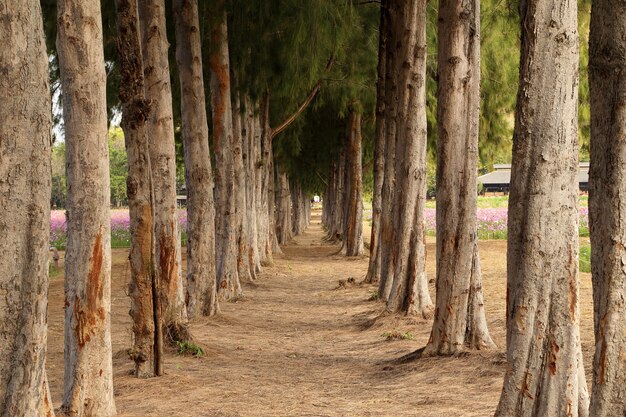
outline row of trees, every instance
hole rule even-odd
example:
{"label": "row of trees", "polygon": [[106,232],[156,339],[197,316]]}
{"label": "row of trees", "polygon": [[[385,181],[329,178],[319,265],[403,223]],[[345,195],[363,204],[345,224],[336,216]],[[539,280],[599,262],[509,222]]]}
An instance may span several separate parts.
{"label": "row of trees", "polygon": [[[589,63],[591,106],[591,137],[590,206],[596,347],[591,402],[584,373],[579,329],[578,222],[578,155],[579,38],[576,2],[535,0],[520,3],[521,49],[519,85],[513,141],[513,163],[508,221],[507,326],[507,370],[496,416],[613,416],[625,413],[623,351],[624,224],[620,217],[623,200],[620,196],[626,186],[621,148],[624,134],[625,7],[609,0],[594,0],[592,8]],[[480,3],[440,0],[438,13],[437,86],[437,202],[436,301],[433,307],[428,291],[424,263],[424,204],[426,188],[426,1],[414,0],[401,3],[383,0],[381,6],[375,141],[373,220],[369,270],[365,281],[379,284],[379,293],[387,312],[434,316],[431,338],[418,355],[454,355],[464,350],[495,348],[486,325],[476,231],[476,182],[480,112]],[[347,203],[334,198],[335,191],[346,183],[342,159],[332,168],[325,219],[334,228],[334,213]]]}
{"label": "row of trees", "polygon": [[[275,129],[270,128],[270,93],[266,85],[262,95],[253,96],[250,90],[232,88],[237,78],[230,66],[227,11],[224,0],[202,3],[211,19],[208,25],[211,41],[208,53],[214,169],[209,152],[209,132],[197,1],[173,1],[185,165],[188,199],[187,277],[183,281],[176,204],[176,162],[165,1],[119,0],[115,2],[117,58],[115,65],[120,76],[119,95],[128,165],[127,189],[131,220],[130,291],[134,344],[131,352],[137,377],[148,377],[163,374],[163,343],[191,340],[187,325],[190,316],[216,314],[220,300],[242,296],[241,281],[253,281],[263,265],[271,264],[277,245],[274,215],[274,163],[271,140],[288,126],[320,90],[315,84],[296,113]],[[62,99],[67,191],[66,199],[68,238],[65,267],[65,373],[62,415],[116,415],[113,393],[110,324],[110,198],[108,128],[103,26],[99,1],[58,0],[54,61],[58,67]],[[45,371],[49,217],[51,153],[51,101],[41,8],[38,0],[11,2],[5,9],[0,32],[9,42],[2,50],[2,91],[12,98],[3,109],[8,122],[3,128],[2,154],[11,156],[2,166],[2,207],[11,213],[2,218],[2,230],[11,231],[3,241],[3,248],[15,255],[2,262],[8,272],[3,284],[9,304],[3,310],[1,408],[3,415],[53,415]],[[302,233],[309,220],[308,190],[293,180],[291,199],[294,210],[282,215],[295,220],[292,233]]]}

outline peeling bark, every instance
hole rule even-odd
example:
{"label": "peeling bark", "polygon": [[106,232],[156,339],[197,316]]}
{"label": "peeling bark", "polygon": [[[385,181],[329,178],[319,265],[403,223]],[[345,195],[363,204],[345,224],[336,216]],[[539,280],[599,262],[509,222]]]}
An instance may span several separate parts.
{"label": "peeling bark", "polygon": [[67,242],[65,262],[65,300],[64,395],[60,413],[75,416],[112,416],[116,414],[113,392],[111,340],[110,327],[110,279],[111,269],[110,246],[110,198],[108,145],[107,136],[106,87],[100,5],[100,1],[59,0],[58,5],[58,27],[57,46],[62,87],[66,150],[67,199]]}
{"label": "peeling bark", "polygon": [[137,3],[131,0],[116,0],[117,24],[118,33],[117,44],[121,80],[119,94],[123,112],[122,125],[128,159],[128,172],[127,185],[129,202],[131,247],[129,256],[131,276],[129,291],[131,302],[130,316],[133,320],[133,345],[131,356],[135,363],[134,376],[143,377],[151,377],[156,375],[160,367],[158,363],[163,353],[155,350],[161,346],[156,343],[157,333],[160,323],[155,324],[155,310],[153,289],[156,277],[154,273],[154,220],[151,170],[146,122],[150,112],[150,105],[145,98],[144,88],[143,63],[140,39]]}
{"label": "peeling bark", "polygon": [[215,210],[213,196],[213,180],[209,148],[209,138],[205,100],[197,0],[174,0],[173,5],[176,33],[176,52],[181,88],[181,103],[182,133],[185,164],[185,177],[187,188],[187,272],[186,303],[189,316],[193,317],[201,314],[207,316],[215,315],[219,310],[216,287],[215,230]]}
{"label": "peeling bark", "polygon": [[173,117],[168,51],[169,45],[166,35],[165,7],[164,0],[146,0],[138,1],[144,63],[145,89],[146,99],[150,101],[154,108],[147,123],[147,133],[150,140],[150,154],[154,196],[156,259],[157,282],[163,320],[163,334],[167,343],[191,339],[188,327],[180,260],[181,243],[179,238],[178,219],[176,208],[176,170]]}
{"label": "peeling bark", "polygon": [[557,0],[532,0],[521,4],[521,45],[520,78],[514,135],[508,223],[507,306],[507,369],[496,416],[587,416],[589,403],[580,343],[578,295],[579,289],[578,262],[578,151],[577,116],[579,45],[576,2]]}
{"label": "peeling bark", "polygon": [[592,251],[592,273],[594,304],[595,351],[593,367],[593,384],[590,415],[596,417],[605,417],[626,415],[626,364],[623,359],[626,348],[626,336],[624,329],[626,286],[626,221],[622,215],[626,210],[626,201],[623,197],[626,189],[626,5],[622,2],[611,0],[595,0],[592,5],[590,36],[589,76],[591,100],[591,154],[589,208]]}
{"label": "peeling bark", "polygon": [[48,66],[40,3],[34,0],[9,0],[0,7],[0,37],[6,45],[0,49],[0,95],[4,98],[0,110],[0,183],[0,233],[3,237],[0,241],[0,271],[0,367],[0,416],[5,417],[53,417],[54,413],[47,383],[46,370],[49,249],[51,146],[51,102],[48,80]]}
{"label": "peeling bark", "polygon": [[229,60],[227,21],[224,0],[217,0],[212,6],[212,19],[210,27],[212,44],[209,59],[211,78],[210,84],[214,150],[215,160],[215,204],[216,208],[215,225],[216,232],[217,286],[218,295],[220,299],[228,299],[240,296],[242,291],[239,279],[237,264],[237,233],[236,198],[234,163],[234,145]]}
{"label": "peeling bark", "polygon": [[488,332],[484,309],[476,226],[478,151],[478,135],[480,112],[480,7],[479,0],[443,0],[439,2],[438,25],[438,54],[437,193],[437,255],[436,304],[433,327],[424,354],[447,355],[456,354],[466,349],[488,349],[496,347]]}

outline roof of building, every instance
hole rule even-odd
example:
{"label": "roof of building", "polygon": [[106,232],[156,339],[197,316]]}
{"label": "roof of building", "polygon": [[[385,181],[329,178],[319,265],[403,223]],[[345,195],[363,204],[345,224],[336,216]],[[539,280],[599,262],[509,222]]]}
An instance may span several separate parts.
{"label": "roof of building", "polygon": [[[511,173],[510,164],[494,164],[495,171],[486,174],[478,177],[478,181],[484,185],[482,186],[499,185],[508,185],[510,182]],[[588,183],[588,178],[589,162],[581,162],[579,166],[579,183]]]}

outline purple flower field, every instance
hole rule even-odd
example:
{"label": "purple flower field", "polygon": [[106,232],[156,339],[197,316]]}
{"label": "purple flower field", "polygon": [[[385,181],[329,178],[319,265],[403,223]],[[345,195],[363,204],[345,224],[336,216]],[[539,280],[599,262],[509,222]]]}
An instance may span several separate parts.
{"label": "purple flower field", "polygon": [[[507,239],[507,207],[499,208],[479,208],[477,213],[478,227],[478,235],[480,239]],[[111,210],[111,241],[112,247],[130,247],[130,235],[129,231],[130,223],[128,210],[123,209],[119,210]],[[51,245],[62,248],[66,245],[66,229],[65,210],[53,210],[51,213],[50,236]],[[436,228],[436,210],[432,208],[425,208],[425,216],[427,233],[434,236]],[[588,207],[580,207],[580,236],[589,236],[588,223]],[[184,241],[187,222],[187,215],[186,210],[179,210],[179,221]],[[366,218],[371,218],[371,210],[365,213]]]}
{"label": "purple flower field", "polygon": [[[129,211],[126,209],[111,210],[111,247],[130,247],[130,222]],[[50,235],[50,241],[52,245],[58,248],[65,247],[67,236],[67,228],[65,214],[65,210],[51,210]],[[181,210],[178,212],[179,218],[179,222],[184,238],[186,228],[187,218],[186,210]]]}

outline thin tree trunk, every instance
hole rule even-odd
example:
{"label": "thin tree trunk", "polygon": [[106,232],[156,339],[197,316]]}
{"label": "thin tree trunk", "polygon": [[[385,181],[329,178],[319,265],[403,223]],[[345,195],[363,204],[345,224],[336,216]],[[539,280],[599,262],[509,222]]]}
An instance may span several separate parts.
{"label": "thin tree trunk", "polygon": [[611,0],[595,0],[592,7],[590,41],[589,74],[591,102],[591,155],[589,208],[591,232],[595,338],[596,342],[593,370],[593,385],[590,414],[595,417],[626,416],[626,366],[623,355],[626,345],[626,335],[624,331],[626,274],[623,261],[626,257],[626,220],[621,215],[625,210],[626,201],[623,197],[626,190],[626,105],[626,7],[623,2]]}
{"label": "thin tree trunk", "polygon": [[589,403],[581,353],[579,326],[578,227],[578,155],[577,114],[579,50],[577,26],[577,6],[575,2],[558,0],[532,0],[521,4],[521,46],[520,79],[515,123],[508,222],[507,309],[507,370],[496,416],[587,416]]}
{"label": "thin tree trunk", "polygon": [[476,225],[478,150],[478,134],[480,111],[480,0],[441,0],[439,4],[438,23],[438,129],[437,199],[437,254],[436,305],[433,326],[425,354],[447,355],[456,354],[465,349],[487,349],[496,347],[488,332],[484,310]]}
{"label": "thin tree trunk", "polygon": [[3,100],[0,110],[0,156],[0,230],[4,231],[0,244],[0,269],[3,273],[0,277],[0,365],[0,416],[5,417],[54,417],[54,412],[46,378],[47,322],[51,178],[51,103],[48,79],[48,63],[42,21],[40,2],[35,0],[8,0],[4,4],[0,21],[0,37],[5,43],[0,52],[0,94]]}
{"label": "thin tree trunk", "polygon": [[215,210],[213,196],[213,181],[209,147],[209,139],[204,89],[198,9],[197,0],[174,0],[173,5],[176,33],[176,53],[181,89],[182,134],[185,163],[185,177],[187,188],[187,276],[186,301],[188,314],[192,317],[199,314],[210,316],[218,312],[216,285],[215,234]]}
{"label": "thin tree trunk", "polygon": [[361,117],[357,110],[351,109],[348,121],[348,133],[345,156],[346,156],[346,177],[344,204],[345,210],[343,230],[343,246],[346,256],[359,256],[363,254],[362,217],[363,212],[362,197],[362,165],[361,144],[362,140],[361,127]]}
{"label": "thin tree trunk", "polygon": [[395,231],[393,223],[393,206],[395,186],[395,178],[396,128],[396,121],[397,105],[399,97],[398,80],[396,76],[396,68],[399,57],[397,44],[399,35],[398,30],[394,26],[399,17],[396,5],[392,2],[387,1],[386,7],[383,11],[387,12],[387,19],[388,35],[385,60],[384,135],[384,164],[383,181],[381,195],[381,205],[379,247],[380,266],[379,299],[388,301],[393,281],[393,269],[394,265],[392,247],[395,237]]}
{"label": "thin tree trunk", "polygon": [[233,137],[234,167],[235,213],[237,253],[237,266],[239,279],[250,282],[252,279],[248,246],[249,242],[248,232],[246,192],[246,171],[244,167],[244,143],[246,139],[242,119],[242,113],[240,95],[235,87],[233,113]]}
{"label": "thin tree trunk", "polygon": [[254,107],[251,100],[246,95],[245,99],[246,113],[246,132],[247,152],[245,161],[246,169],[246,200],[249,231],[249,245],[252,276],[255,280],[257,275],[261,270],[261,260],[259,242],[259,235],[257,219],[257,195],[256,191],[257,177],[257,165],[259,158],[259,150],[257,145],[260,139],[260,129],[258,125],[258,118],[254,113]]}
{"label": "thin tree trunk", "polygon": [[267,266],[273,264],[273,259],[272,246],[270,241],[269,190],[269,183],[273,178],[270,171],[271,145],[271,140],[269,122],[269,92],[265,92],[260,108],[260,113],[258,120],[259,136],[255,135],[255,147],[257,151],[257,161],[255,166],[256,174],[256,208],[258,235],[258,246],[262,265]]}
{"label": "thin tree trunk", "polygon": [[65,301],[64,392],[62,413],[73,416],[112,416],[116,414],[113,390],[110,320],[110,289],[111,267],[110,240],[110,197],[106,93],[106,78],[104,64],[100,1],[58,0],[58,29],[57,46],[62,87],[66,151],[67,203],[67,241],[65,263]]}
{"label": "thin tree trunk", "polygon": [[426,191],[426,97],[425,93],[426,75],[426,0],[412,0],[396,7],[394,14],[398,16],[394,23],[398,35],[396,44],[398,60],[395,69],[399,88],[396,117],[396,137],[395,160],[395,187],[399,192],[395,193],[393,203],[393,219],[394,235],[391,245],[391,260],[393,264],[393,275],[389,274],[386,279],[393,279],[386,306],[387,312],[410,314],[428,318],[432,312],[432,302],[429,294],[425,268],[425,244],[424,240],[425,228],[424,214]]}
{"label": "thin tree trunk", "polygon": [[188,328],[181,267],[179,263],[181,244],[179,238],[176,199],[176,166],[170,73],[168,58],[169,43],[166,37],[166,24],[164,0],[146,0],[138,2],[142,37],[146,98],[155,106],[147,123],[147,132],[150,139],[150,155],[154,194],[155,230],[158,295],[158,302],[163,321],[163,335],[168,343],[191,339]]}
{"label": "thin tree trunk", "polygon": [[236,199],[234,161],[234,146],[229,59],[227,23],[224,0],[216,0],[213,5],[211,27],[210,26],[212,44],[209,59],[211,78],[211,104],[213,120],[213,135],[215,162],[215,201],[216,209],[215,224],[216,232],[217,286],[220,299],[228,299],[240,296],[242,292],[238,274],[237,261],[237,232]]}
{"label": "thin tree trunk", "polygon": [[151,377],[157,375],[157,363],[162,360],[162,352],[157,350],[160,346],[156,342],[155,328],[159,328],[160,323],[155,324],[155,309],[153,289],[155,283],[154,266],[154,221],[151,170],[146,123],[150,113],[150,103],[145,99],[142,55],[140,39],[137,3],[133,0],[116,0],[118,37],[117,44],[121,78],[119,95],[123,112],[122,125],[128,159],[128,173],[127,184],[130,218],[131,247],[129,256],[131,276],[129,291],[131,302],[130,314],[133,320],[133,345],[131,356],[135,363],[134,374],[138,377]]}
{"label": "thin tree trunk", "polygon": [[292,237],[292,229],[290,201],[290,188],[288,176],[284,171],[280,164],[277,164],[276,173],[276,182],[277,186],[276,199],[276,234],[279,245],[285,245]]}
{"label": "thin tree trunk", "polygon": [[364,281],[368,283],[376,283],[380,282],[381,266],[380,236],[381,232],[382,193],[384,178],[385,156],[385,94],[386,88],[385,81],[386,77],[387,45],[388,32],[389,32],[387,12],[388,0],[381,0],[380,13],[378,59],[376,94],[376,116],[373,177],[372,220],[372,225],[370,239],[370,255],[368,271]]}

